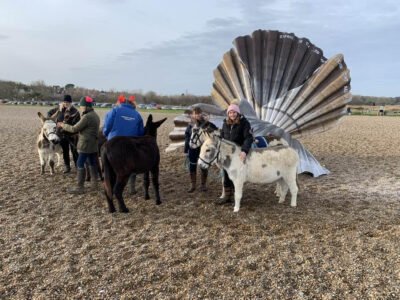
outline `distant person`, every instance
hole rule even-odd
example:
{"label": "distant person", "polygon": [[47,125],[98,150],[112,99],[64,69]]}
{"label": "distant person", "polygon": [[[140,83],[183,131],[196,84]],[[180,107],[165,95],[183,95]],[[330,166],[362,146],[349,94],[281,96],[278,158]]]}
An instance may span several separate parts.
{"label": "distant person", "polygon": [[352,113],[351,108],[349,107],[347,107],[347,115],[351,115]]}
{"label": "distant person", "polygon": [[[77,187],[68,190],[69,193],[76,194],[84,194],[85,170],[84,166],[87,159],[88,160],[90,173],[92,179],[97,179],[97,174],[98,140],[100,121],[99,117],[92,107],[94,102],[92,98],[87,96],[81,98],[79,104],[82,115],[81,120],[73,126],[60,122],[57,123],[57,127],[63,128],[65,131],[73,133],[79,132],[79,138],[77,148],[79,155],[77,162]],[[98,188],[98,184],[97,180],[92,180],[92,189],[95,190]]]}
{"label": "distant person", "polygon": [[[197,127],[211,127],[214,129],[218,129],[215,125],[204,118],[203,113],[200,107],[195,107],[191,113],[191,123],[187,127],[185,133],[185,141],[184,154],[188,157],[189,161],[189,172],[191,185],[187,193],[193,193],[196,188],[196,181],[197,165],[200,153],[201,146],[195,149],[190,148],[189,144],[192,133],[193,128],[196,124]],[[201,169],[201,183],[200,192],[206,192],[207,190],[206,184],[208,175],[208,169]]]}
{"label": "distant person", "polygon": [[[80,114],[78,110],[72,105],[72,99],[70,95],[65,95],[63,100],[58,107],[52,109],[47,112],[47,118],[56,117],[56,122],[63,122],[72,126],[76,124],[80,121]],[[60,129],[60,144],[62,148],[63,152],[64,168],[64,174],[70,173],[71,169],[70,164],[70,148],[73,158],[74,163],[76,167],[78,156],[78,152],[75,146],[72,138],[72,134]]]}
{"label": "distant person", "polygon": [[[143,120],[140,114],[136,109],[135,98],[134,96],[130,96],[128,100],[126,99],[124,95],[120,95],[117,101],[117,105],[110,111],[106,115],[104,121],[103,129],[103,133],[107,140],[110,140],[115,137],[120,136],[125,136],[129,137],[142,136],[144,135],[144,129]],[[131,195],[136,193],[135,184],[136,178],[136,174],[132,174],[129,179],[129,183],[128,183]]]}
{"label": "distant person", "polygon": [[381,105],[379,108],[378,116],[379,115],[380,116],[384,116],[384,105]]}

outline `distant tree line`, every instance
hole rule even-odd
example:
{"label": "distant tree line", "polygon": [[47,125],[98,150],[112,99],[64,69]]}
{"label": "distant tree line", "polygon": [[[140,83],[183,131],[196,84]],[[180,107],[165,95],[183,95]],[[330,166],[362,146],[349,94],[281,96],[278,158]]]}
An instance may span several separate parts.
{"label": "distant tree line", "polygon": [[74,101],[78,101],[83,96],[88,95],[94,98],[96,102],[103,103],[111,103],[116,102],[119,95],[124,94],[127,98],[131,95],[135,95],[137,103],[141,103],[148,104],[153,103],[169,105],[189,105],[197,103],[212,103],[211,96],[197,96],[188,94],[174,95],[168,96],[158,95],[155,91],[150,91],[144,94],[136,91],[118,91],[114,90],[106,91],[102,91],[78,87],[71,83],[69,83],[64,86],[54,85],[56,86],[48,86],[41,80],[33,82],[29,85],[11,81],[0,81],[0,99],[19,100],[24,101],[28,100],[43,101],[61,101],[66,93],[67,94],[71,95]]}
{"label": "distant tree line", "polygon": [[[188,94],[174,95],[169,96],[159,95],[155,91],[150,91],[144,94],[137,91],[118,91],[114,90],[106,91],[77,87],[73,84],[69,83],[64,86],[54,85],[56,86],[48,86],[41,80],[33,82],[29,85],[11,81],[0,81],[0,99],[19,100],[53,101],[62,100],[65,94],[70,94],[75,102],[85,95],[89,95],[94,98],[97,102],[102,103],[106,102],[110,103],[115,102],[120,94],[124,94],[126,96],[135,95],[138,103],[148,104],[153,103],[171,105],[190,105],[196,103],[207,103],[212,104],[212,100],[210,96],[197,96]],[[350,104],[355,105],[400,105],[400,97],[375,97],[369,96],[353,95]]]}
{"label": "distant tree line", "polygon": [[352,101],[349,103],[352,105],[400,105],[400,97],[375,97],[369,96],[353,95],[352,97]]}

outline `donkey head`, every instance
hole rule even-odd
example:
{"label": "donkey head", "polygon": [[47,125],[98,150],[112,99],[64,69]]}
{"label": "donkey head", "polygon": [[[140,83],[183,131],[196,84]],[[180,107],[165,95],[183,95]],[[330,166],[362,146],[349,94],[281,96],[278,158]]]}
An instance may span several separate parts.
{"label": "donkey head", "polygon": [[157,136],[157,130],[161,125],[161,124],[167,120],[167,118],[165,118],[155,122],[153,122],[153,118],[151,114],[150,114],[146,122],[145,131],[145,135],[149,135],[155,137]]}
{"label": "donkey head", "polygon": [[202,169],[206,169],[208,168],[214,163],[218,160],[218,156],[220,152],[221,140],[221,139],[218,134],[205,132],[204,134],[205,138],[200,151],[199,160],[199,164]]}
{"label": "donkey head", "polygon": [[57,133],[57,129],[55,120],[51,118],[46,118],[41,114],[43,113],[38,112],[38,115],[42,122],[42,127],[41,131],[44,137],[54,144],[58,144],[60,142],[60,138]]}

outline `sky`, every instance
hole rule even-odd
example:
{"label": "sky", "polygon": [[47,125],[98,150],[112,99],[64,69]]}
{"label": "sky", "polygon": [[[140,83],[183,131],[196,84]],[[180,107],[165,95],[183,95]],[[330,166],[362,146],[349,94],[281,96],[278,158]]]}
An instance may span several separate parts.
{"label": "sky", "polygon": [[232,48],[232,41],[238,36],[250,34],[257,29],[272,30],[293,33],[299,38],[304,37],[323,50],[325,57],[329,58],[339,53],[343,54],[350,72],[352,93],[358,95],[395,97],[400,96],[400,2],[396,0],[340,0],[332,1],[298,0],[204,0],[198,1],[176,0],[28,0],[0,0],[0,80],[11,80],[28,84],[42,79],[48,85],[64,85],[71,83],[77,86],[102,90],[118,90],[146,92],[151,91],[164,95],[179,95],[183,93],[198,95],[210,95],[213,81],[213,71],[221,61],[223,54]]}

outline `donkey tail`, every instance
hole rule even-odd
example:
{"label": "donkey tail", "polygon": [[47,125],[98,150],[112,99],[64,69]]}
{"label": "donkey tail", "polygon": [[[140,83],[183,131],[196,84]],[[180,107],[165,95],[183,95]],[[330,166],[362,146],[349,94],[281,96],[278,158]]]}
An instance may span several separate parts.
{"label": "donkey tail", "polygon": [[101,152],[101,156],[104,172],[104,179],[103,183],[105,191],[107,198],[111,201],[113,197],[113,188],[115,180],[115,174],[113,169],[107,156],[107,151],[105,147],[104,147]]}

